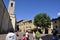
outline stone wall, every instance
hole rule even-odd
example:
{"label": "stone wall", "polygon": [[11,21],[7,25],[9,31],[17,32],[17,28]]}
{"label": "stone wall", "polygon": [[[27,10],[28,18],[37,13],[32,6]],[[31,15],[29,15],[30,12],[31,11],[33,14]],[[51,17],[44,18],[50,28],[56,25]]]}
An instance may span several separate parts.
{"label": "stone wall", "polygon": [[0,33],[7,32],[9,28],[10,30],[12,27],[12,26],[9,14],[7,10],[3,1],[4,0],[0,0]]}

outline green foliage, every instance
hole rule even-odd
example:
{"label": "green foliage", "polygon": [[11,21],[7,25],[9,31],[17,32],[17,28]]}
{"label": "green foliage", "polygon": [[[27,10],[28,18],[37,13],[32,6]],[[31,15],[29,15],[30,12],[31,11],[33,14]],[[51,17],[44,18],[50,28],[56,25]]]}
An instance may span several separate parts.
{"label": "green foliage", "polygon": [[37,14],[34,18],[34,25],[38,27],[47,27],[51,24],[50,17],[45,14],[47,13],[41,13]]}

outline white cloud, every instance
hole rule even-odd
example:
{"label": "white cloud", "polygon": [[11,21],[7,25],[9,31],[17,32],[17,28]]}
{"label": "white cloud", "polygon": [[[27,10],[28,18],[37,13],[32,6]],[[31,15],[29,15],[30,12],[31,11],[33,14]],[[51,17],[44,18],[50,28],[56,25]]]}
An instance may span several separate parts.
{"label": "white cloud", "polygon": [[59,11],[58,16],[60,16],[60,12]]}

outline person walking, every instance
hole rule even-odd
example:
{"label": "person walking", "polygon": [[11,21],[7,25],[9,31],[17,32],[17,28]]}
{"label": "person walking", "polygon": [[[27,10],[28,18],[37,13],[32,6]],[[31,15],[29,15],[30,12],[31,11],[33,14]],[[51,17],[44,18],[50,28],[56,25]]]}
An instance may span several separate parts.
{"label": "person walking", "polygon": [[43,40],[40,36],[39,40]]}
{"label": "person walking", "polygon": [[59,36],[59,40],[60,40],[60,34]]}
{"label": "person walking", "polygon": [[17,40],[19,40],[19,36],[18,31],[16,32]]}
{"label": "person walking", "polygon": [[53,40],[58,40],[57,36],[55,34],[52,39]]}
{"label": "person walking", "polygon": [[39,40],[40,34],[40,33],[37,29],[36,34],[36,40]]}
{"label": "person walking", "polygon": [[56,29],[53,29],[52,31],[53,35],[52,40],[58,40],[57,36],[57,32],[58,33]]}
{"label": "person walking", "polygon": [[8,34],[6,36],[5,40],[16,40],[16,35],[13,30],[10,30]]}
{"label": "person walking", "polygon": [[33,30],[33,40],[35,40],[35,32]]}
{"label": "person walking", "polygon": [[29,40],[29,35],[27,31],[26,34],[26,39]]}
{"label": "person walking", "polygon": [[22,40],[26,40],[26,37],[24,33],[22,39]]}

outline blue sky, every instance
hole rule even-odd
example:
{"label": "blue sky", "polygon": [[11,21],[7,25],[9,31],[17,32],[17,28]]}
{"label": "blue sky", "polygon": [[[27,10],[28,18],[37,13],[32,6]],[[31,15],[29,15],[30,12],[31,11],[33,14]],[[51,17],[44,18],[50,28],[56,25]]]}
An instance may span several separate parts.
{"label": "blue sky", "polygon": [[[15,2],[15,12],[14,13],[16,14],[16,18],[18,21],[24,19],[28,19],[29,20],[34,19],[34,16],[39,13],[44,13],[42,12],[47,13],[47,16],[48,14],[51,18],[55,18],[59,16],[57,15],[60,11],[60,0],[14,0]],[[8,8],[9,0],[4,0],[4,2],[6,6],[6,8]]]}

